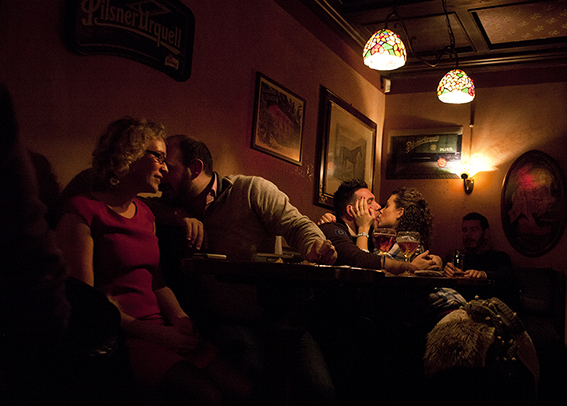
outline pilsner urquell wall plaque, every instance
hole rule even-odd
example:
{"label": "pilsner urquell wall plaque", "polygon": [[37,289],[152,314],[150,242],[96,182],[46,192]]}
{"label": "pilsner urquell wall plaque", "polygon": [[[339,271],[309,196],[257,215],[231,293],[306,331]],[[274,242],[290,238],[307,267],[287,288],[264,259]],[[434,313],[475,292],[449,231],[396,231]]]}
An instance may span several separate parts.
{"label": "pilsner urquell wall plaque", "polygon": [[134,60],[160,70],[178,81],[185,81],[190,78],[195,25],[194,14],[181,1],[171,0],[69,0],[67,8],[67,26],[66,37],[71,48],[79,54],[103,54],[119,56]]}

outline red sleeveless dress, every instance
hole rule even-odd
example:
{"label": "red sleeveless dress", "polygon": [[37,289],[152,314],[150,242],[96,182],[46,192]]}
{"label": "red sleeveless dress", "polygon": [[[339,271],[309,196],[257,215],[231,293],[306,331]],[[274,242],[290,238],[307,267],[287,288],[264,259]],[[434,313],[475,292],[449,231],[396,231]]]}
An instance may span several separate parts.
{"label": "red sleeveless dress", "polygon": [[[82,217],[90,228],[94,244],[93,264],[94,268],[94,286],[108,296],[112,296],[124,313],[144,322],[165,325],[154,290],[166,287],[159,269],[160,255],[157,238],[154,233],[154,216],[148,206],[138,199],[134,199],[137,213],[131,218],[123,217],[92,196],[74,196],[68,203],[65,212],[77,214]],[[127,338],[131,367],[135,378],[144,385],[154,386],[158,384],[165,373],[176,363],[182,361],[190,361],[199,368],[207,366],[218,353],[218,349],[211,344],[203,341],[191,354],[182,356],[171,350],[153,342],[139,339]]]}

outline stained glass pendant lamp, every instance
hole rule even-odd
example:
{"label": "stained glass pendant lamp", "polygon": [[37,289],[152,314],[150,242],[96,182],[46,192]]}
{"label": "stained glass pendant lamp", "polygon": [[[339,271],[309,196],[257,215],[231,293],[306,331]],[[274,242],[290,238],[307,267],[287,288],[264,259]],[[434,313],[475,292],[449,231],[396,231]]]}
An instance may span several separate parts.
{"label": "stained glass pendant lamp", "polygon": [[463,71],[459,69],[453,69],[446,74],[441,80],[437,88],[438,99],[445,103],[456,104],[462,104],[470,102],[475,98],[475,88],[472,79]]}
{"label": "stained glass pendant lamp", "polygon": [[364,63],[372,69],[384,71],[397,69],[401,67],[406,63],[407,55],[406,47],[400,37],[396,33],[386,28],[376,32],[368,41],[364,47],[363,54]]}

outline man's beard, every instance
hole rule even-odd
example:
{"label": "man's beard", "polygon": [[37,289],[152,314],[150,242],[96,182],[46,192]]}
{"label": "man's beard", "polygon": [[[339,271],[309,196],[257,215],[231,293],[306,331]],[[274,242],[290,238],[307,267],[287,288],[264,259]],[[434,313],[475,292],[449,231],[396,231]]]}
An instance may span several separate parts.
{"label": "man's beard", "polygon": [[471,252],[476,253],[481,253],[487,250],[488,248],[488,241],[484,238],[478,241],[476,240],[465,240],[464,243],[465,249]]}
{"label": "man's beard", "polygon": [[182,207],[190,207],[194,204],[197,193],[194,189],[194,185],[193,185],[188,172],[184,171],[182,176],[179,182],[175,196],[174,202],[178,205]]}

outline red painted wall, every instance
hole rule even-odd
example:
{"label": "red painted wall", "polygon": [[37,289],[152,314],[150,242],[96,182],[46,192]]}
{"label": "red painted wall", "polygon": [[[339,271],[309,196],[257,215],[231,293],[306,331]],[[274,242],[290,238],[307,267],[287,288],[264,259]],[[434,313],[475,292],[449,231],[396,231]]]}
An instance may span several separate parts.
{"label": "red painted wall", "polygon": [[[383,161],[376,167],[375,190],[384,202],[391,190],[401,185],[416,186],[426,195],[433,209],[436,235],[432,250],[442,255],[460,241],[460,218],[466,211],[479,210],[490,219],[495,247],[509,252],[516,264],[528,266],[550,266],[562,270],[567,241],[565,234],[557,247],[540,258],[527,258],[514,251],[505,238],[500,223],[500,190],[507,170],[516,158],[532,148],[549,153],[567,173],[567,78],[565,69],[546,75],[546,71],[534,70],[529,74],[512,77],[505,72],[473,76],[477,85],[473,152],[488,152],[496,161],[496,171],[475,175],[475,191],[465,196],[460,180],[386,180],[384,175],[387,138],[380,152],[382,128],[386,139],[389,130],[433,128],[460,125],[464,127],[464,151],[468,146],[471,105],[456,106],[439,103],[434,93],[435,83],[412,86],[415,90],[396,93],[399,83],[392,81],[392,94],[384,95],[379,89],[379,75],[361,66],[361,57],[324,28],[299,1],[183,0],[195,15],[196,28],[192,75],[186,82],[177,82],[161,72],[131,60],[112,56],[79,56],[66,49],[61,35],[64,1],[6,0],[0,4],[0,79],[12,91],[23,139],[30,148],[44,155],[51,161],[62,187],[80,170],[89,166],[91,152],[100,133],[109,122],[123,115],[146,116],[164,122],[172,133],[189,133],[206,139],[214,156],[216,168],[221,174],[243,173],[261,175],[275,182],[305,214],[316,220],[326,210],[313,204],[315,183],[318,175],[317,126],[319,91],[321,85],[330,89],[378,124],[378,155]],[[253,113],[255,77],[257,70],[306,99],[302,166],[297,166],[250,148]],[[503,79],[503,85],[494,84],[495,76]]]}
{"label": "red painted wall", "polygon": [[[23,139],[30,148],[45,155],[53,165],[62,187],[77,173],[90,165],[90,155],[100,134],[107,124],[123,115],[144,116],[163,122],[171,134],[188,133],[206,140],[214,157],[216,170],[223,174],[243,173],[264,176],[277,184],[303,213],[317,220],[326,209],[313,205],[317,173],[317,122],[320,85],[325,86],[377,123],[381,136],[384,110],[384,94],[377,89],[379,74],[367,70],[360,74],[344,60],[361,64],[359,56],[341,42],[322,43],[314,34],[325,34],[322,24],[309,24],[309,31],[288,13],[300,15],[305,24],[315,21],[308,10],[298,1],[287,1],[285,10],[275,1],[202,0],[183,0],[195,15],[196,28],[191,77],[185,82],[177,82],[155,69],[131,60],[105,55],[78,56],[67,49],[61,36],[64,1],[25,0],[6,0],[0,5],[0,80],[7,85],[13,96]],[[257,70],[306,99],[303,146],[303,165],[297,166],[250,148],[254,101],[255,77]]]}
{"label": "red painted wall", "polygon": [[509,253],[517,266],[550,267],[567,271],[564,261],[567,248],[567,237],[565,233],[557,246],[545,255],[535,258],[529,258],[516,251],[509,243],[502,229],[500,203],[502,186],[508,169],[519,156],[530,150],[540,150],[551,156],[567,174],[567,76],[564,82],[559,82],[500,87],[480,87],[477,83],[477,92],[474,104],[456,105],[443,104],[437,98],[433,87],[429,92],[386,95],[386,111],[384,129],[384,145],[382,153],[382,173],[385,173],[389,131],[407,129],[426,129],[463,126],[463,156],[469,156],[471,108],[474,108],[474,122],[472,146],[472,157],[486,157],[492,162],[493,170],[479,173],[474,176],[475,184],[472,194],[466,195],[463,189],[463,181],[459,179],[436,179],[394,180],[382,179],[381,201],[385,201],[393,189],[402,186],[412,186],[417,188],[426,196],[434,216],[434,237],[432,250],[443,256],[461,243],[460,229],[462,216],[471,211],[478,211],[489,219],[493,247]]}

